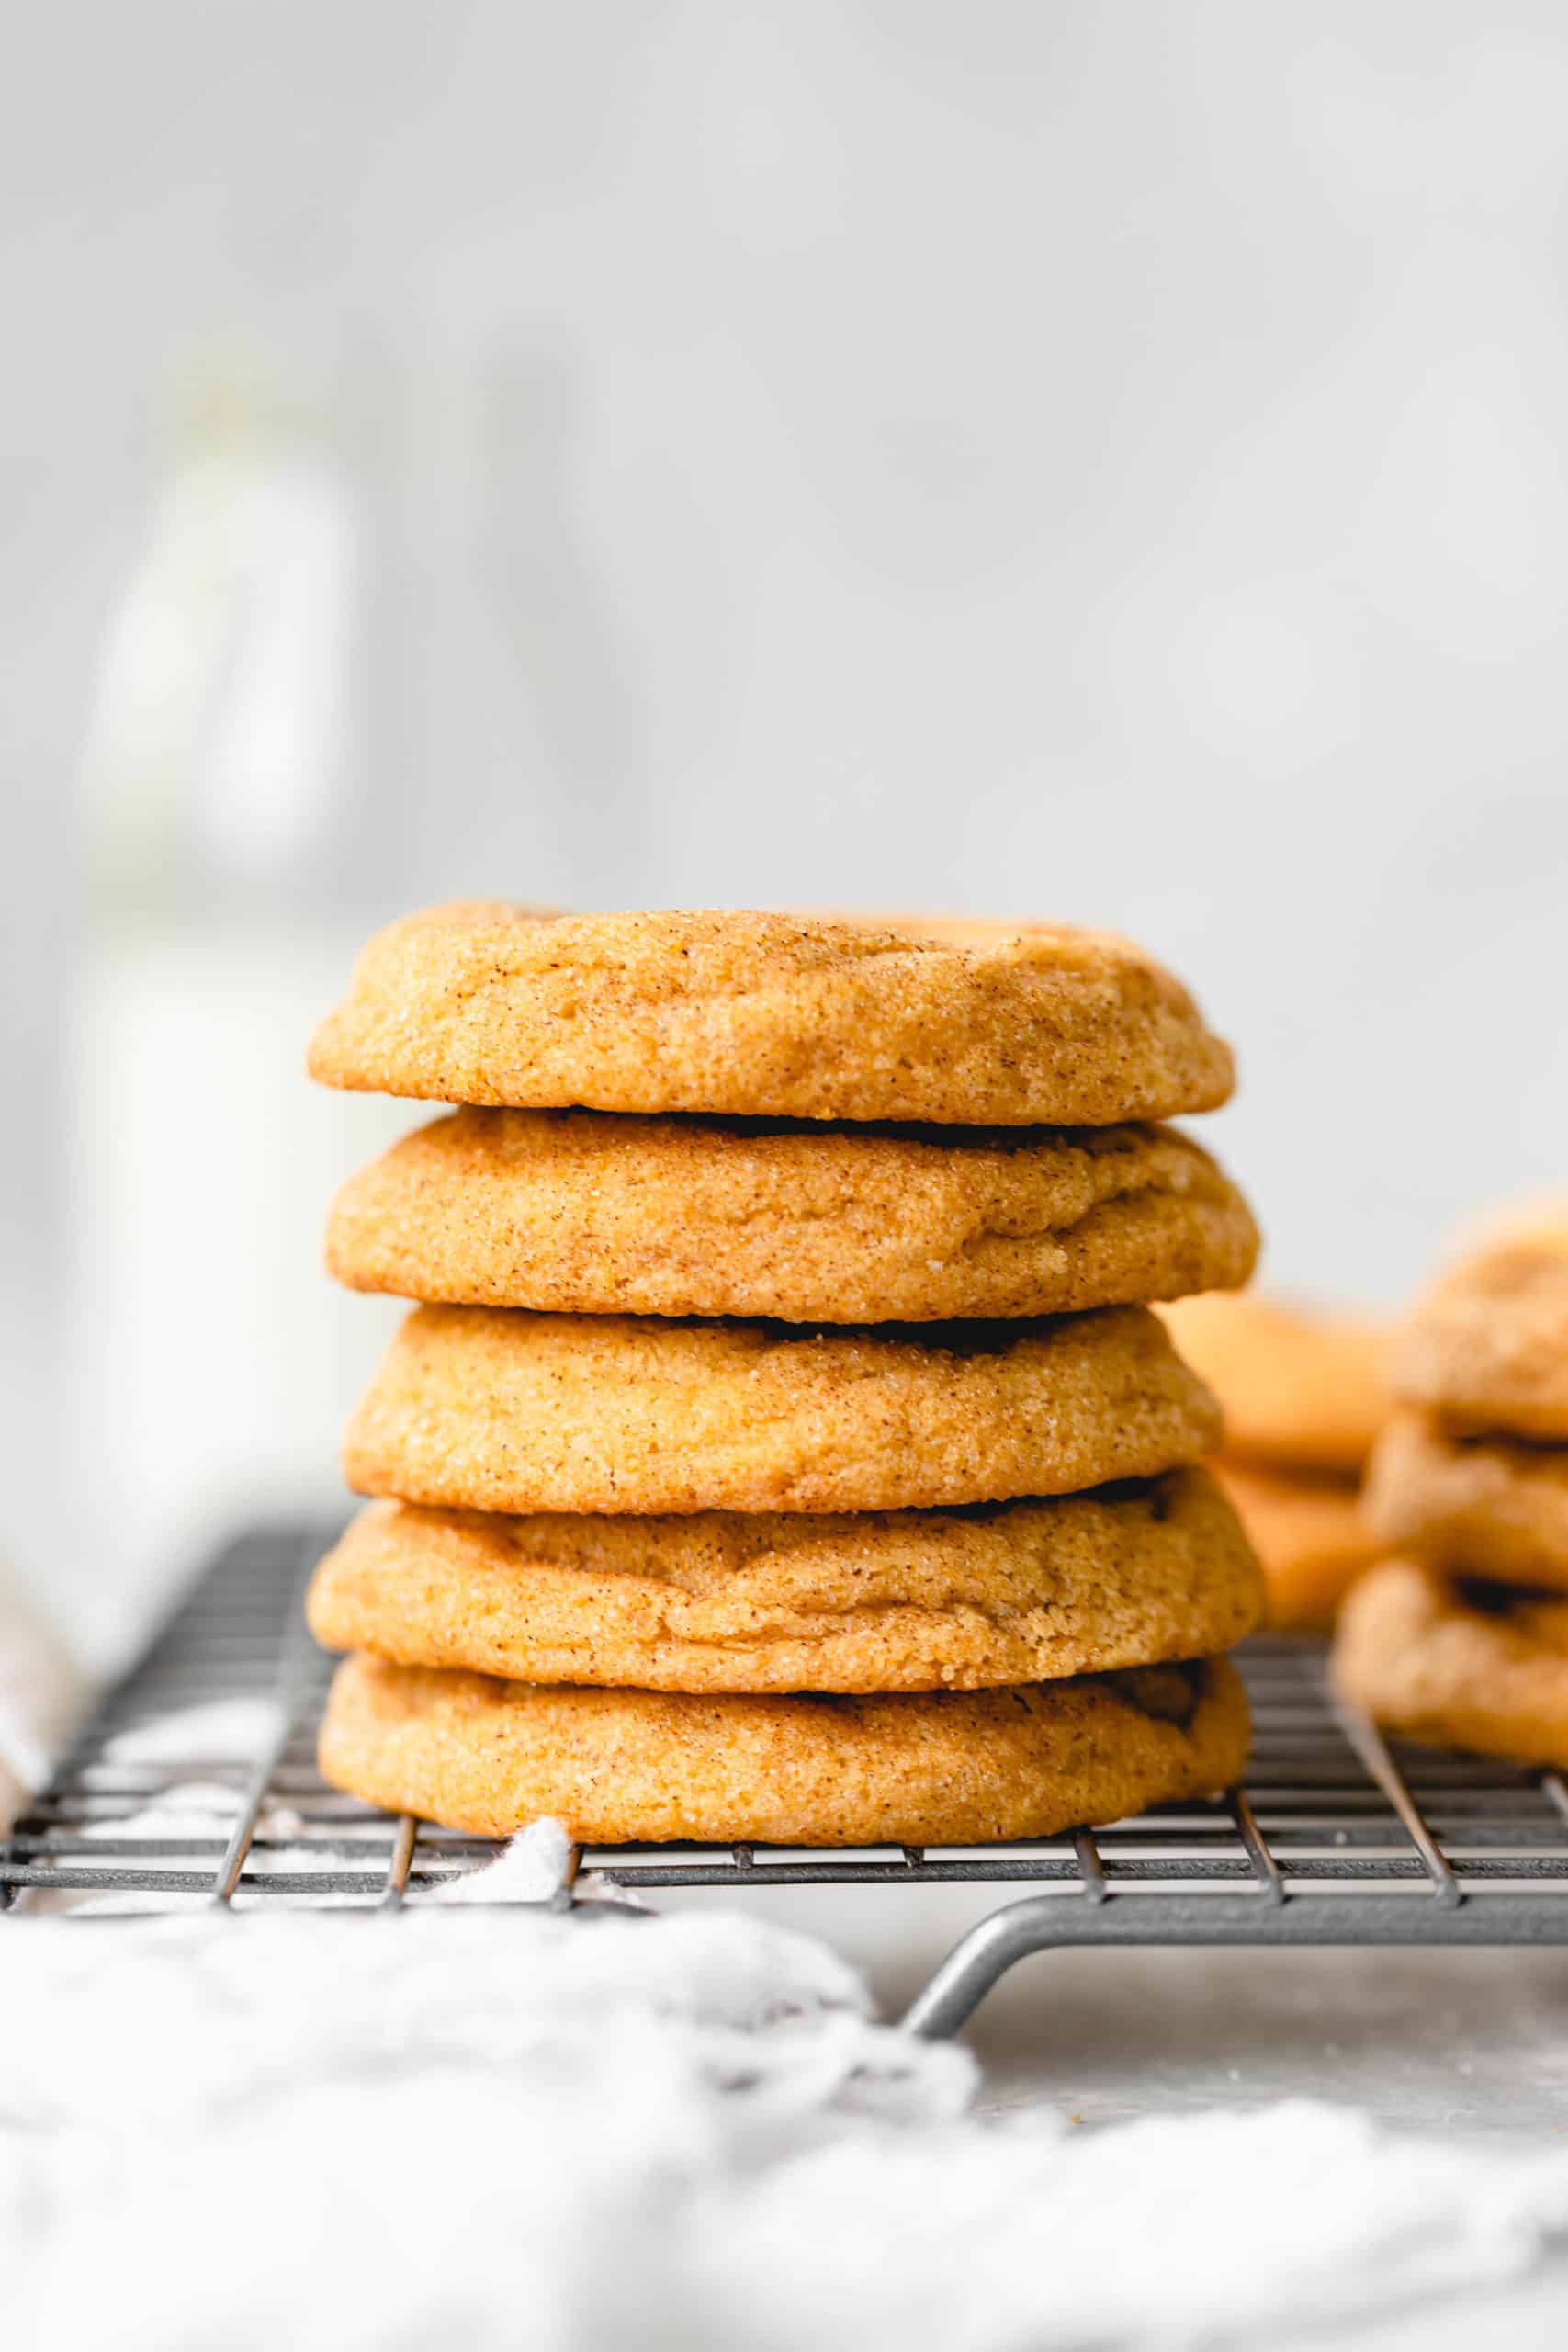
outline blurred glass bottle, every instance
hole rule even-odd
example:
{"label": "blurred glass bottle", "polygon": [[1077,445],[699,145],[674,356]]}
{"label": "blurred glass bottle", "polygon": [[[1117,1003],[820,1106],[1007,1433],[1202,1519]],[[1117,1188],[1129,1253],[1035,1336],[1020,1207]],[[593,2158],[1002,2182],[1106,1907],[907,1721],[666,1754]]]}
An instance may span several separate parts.
{"label": "blurred glass bottle", "polygon": [[100,1654],[131,1637],[147,1604],[218,1524],[258,1509],[336,1504],[335,1426],[386,1333],[386,1316],[336,1295],[319,1272],[319,1228],[327,1196],[344,1170],[408,1119],[307,1087],[300,1064],[310,1027],[336,995],[367,922],[347,888],[371,718],[367,696],[364,496],[321,413],[287,399],[263,352],[212,343],[191,349],[175,380],[175,429],[142,549],[107,632],[87,729],[81,795],[89,917],[73,1021],[73,1359],[93,1586],[74,1611]]}

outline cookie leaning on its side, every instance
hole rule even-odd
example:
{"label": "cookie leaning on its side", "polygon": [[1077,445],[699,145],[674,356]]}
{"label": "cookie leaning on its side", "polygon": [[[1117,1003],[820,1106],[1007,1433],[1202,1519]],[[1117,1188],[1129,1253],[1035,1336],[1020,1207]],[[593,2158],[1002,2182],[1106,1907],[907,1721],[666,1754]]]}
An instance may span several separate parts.
{"label": "cookie leaning on its side", "polygon": [[1329,1628],[1353,1580],[1386,1549],[1361,1513],[1354,1486],[1329,1474],[1276,1470],[1266,1464],[1214,1457],[1210,1466],[1238,1514],[1261,1563],[1267,1588],[1269,1622],[1276,1627],[1314,1632]]}
{"label": "cookie leaning on its side", "polygon": [[1268,1297],[1248,1295],[1185,1297],[1159,1309],[1183,1355],[1217,1395],[1225,1417],[1225,1452],[1239,1461],[1357,1477],[1390,1409],[1387,1333],[1373,1324]]}
{"label": "cookie leaning on its side", "polygon": [[1350,1583],[1380,1549],[1359,1511],[1357,1490],[1366,1455],[1390,1408],[1384,1375],[1387,1339],[1371,1323],[1269,1297],[1211,1295],[1189,1297],[1159,1309],[1183,1354],[1215,1392],[1224,1418],[1224,1449],[1213,1464],[1259,1552],[1269,1589],[1270,1622],[1280,1628],[1314,1631],[1329,1625]]}

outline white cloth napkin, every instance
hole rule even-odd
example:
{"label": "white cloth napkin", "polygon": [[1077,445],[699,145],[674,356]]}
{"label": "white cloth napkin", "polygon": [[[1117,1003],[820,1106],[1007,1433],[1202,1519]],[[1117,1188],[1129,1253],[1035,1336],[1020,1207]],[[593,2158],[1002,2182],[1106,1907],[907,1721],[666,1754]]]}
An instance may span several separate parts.
{"label": "white cloth napkin", "polygon": [[86,1685],[59,1639],[0,1562],[0,1836],[9,1828],[27,1802],[46,1781],[54,1753],[77,1720],[86,1700]]}
{"label": "white cloth napkin", "polygon": [[[566,1919],[516,1907],[136,1921],[0,1920],[0,1962],[18,2032],[0,2034],[0,2244],[7,2340],[68,2352],[246,2351],[396,2352],[450,2344],[543,2352],[788,2352],[846,2344],[877,2352],[1007,2352],[1257,2343],[1520,2275],[1568,2218],[1568,2153],[1526,2154],[1395,2139],[1358,2115],[1306,2102],[1078,2132],[1048,2109],[995,2120],[967,2113],[976,2075],[968,2054],[875,2023],[854,1973],[819,1943],[726,1911],[636,1917],[605,1904]],[[495,1866],[514,1895],[554,1883],[547,1826]]]}

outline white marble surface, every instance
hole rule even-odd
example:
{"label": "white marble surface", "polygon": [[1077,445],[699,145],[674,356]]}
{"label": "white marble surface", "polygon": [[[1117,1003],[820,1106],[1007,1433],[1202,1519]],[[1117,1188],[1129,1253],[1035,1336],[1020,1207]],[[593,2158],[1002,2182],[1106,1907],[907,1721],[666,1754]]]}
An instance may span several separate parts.
{"label": "white marble surface", "polygon": [[[982,2065],[981,2110],[1014,2114],[1045,2104],[1087,2129],[1140,2118],[1251,2109],[1305,2095],[1351,2106],[1399,2132],[1439,2134],[1461,2146],[1496,2144],[1538,2150],[1568,2144],[1568,1951],[1071,1952],[1035,1954],[1002,1979],[976,2013],[964,2038]],[[739,1896],[742,1905],[825,1936],[863,1970],[886,2014],[897,2016],[964,1928],[992,1906],[992,1889],[813,1889]],[[1568,2336],[1568,2254],[1549,2253],[1525,2280],[1444,2296],[1411,2313],[1338,2325],[1326,2337],[1348,2352],[1447,2352],[1506,2343],[1511,2352],[1558,2351]],[[1279,2352],[1326,2341],[1315,2325],[1298,2339],[1272,2328],[1241,2340]],[[680,1892],[660,1896],[665,1908],[699,1899]],[[1237,2225],[1236,2259],[1247,2259],[1247,2228]]]}
{"label": "white marble surface", "polygon": [[[1568,1951],[1540,1953],[1496,1951],[1048,1951],[1021,1962],[985,1999],[964,2036],[984,2067],[987,2102],[1004,2109],[1045,2098],[1091,2124],[1308,2094],[1356,2104],[1394,2127],[1529,2139],[1568,2137]],[[897,2017],[964,1928],[995,1906],[996,1889],[939,1886],[748,1890],[726,1900],[825,1938],[863,1971],[885,2014]],[[661,1910],[701,1904],[700,1892],[667,1891],[657,1897]]]}

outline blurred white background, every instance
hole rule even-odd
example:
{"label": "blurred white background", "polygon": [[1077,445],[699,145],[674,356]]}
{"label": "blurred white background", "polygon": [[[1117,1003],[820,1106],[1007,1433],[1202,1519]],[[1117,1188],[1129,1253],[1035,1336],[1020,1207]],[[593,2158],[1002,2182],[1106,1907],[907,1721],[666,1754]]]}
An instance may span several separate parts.
{"label": "blurred white background", "polygon": [[362,933],[406,905],[475,890],[577,903],[855,903],[1066,915],[1134,932],[1185,973],[1244,1054],[1244,1096],[1213,1135],[1262,1208],[1273,1280],[1346,1298],[1397,1299],[1460,1212],[1561,1176],[1568,1131],[1564,979],[1568,17],[1554,5],[887,0],[547,7],[528,0],[67,0],[30,17],[0,92],[6,318],[0,620],[7,797],[1,1403],[10,1448],[0,1541],[100,1649],[204,1527],[259,1500],[333,1497],[335,1430],[396,1310],[334,1295],[316,1271],[319,1218],[333,1178],[411,1121],[408,1108],[310,1096],[299,1059]]}

